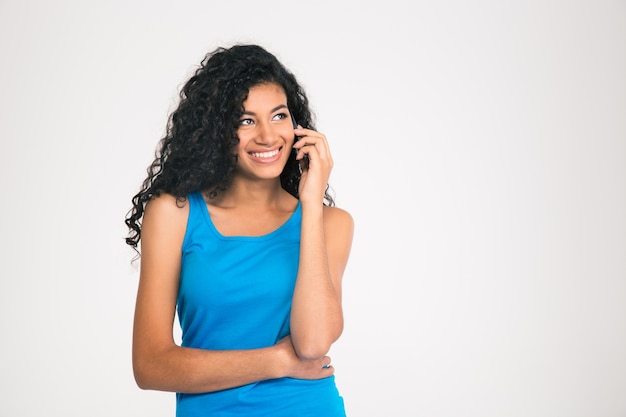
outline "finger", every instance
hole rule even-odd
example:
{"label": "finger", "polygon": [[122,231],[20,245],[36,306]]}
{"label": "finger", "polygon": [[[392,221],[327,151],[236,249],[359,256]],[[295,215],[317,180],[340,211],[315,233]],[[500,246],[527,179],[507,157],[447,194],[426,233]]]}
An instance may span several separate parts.
{"label": "finger", "polygon": [[309,154],[316,152],[320,158],[325,159],[332,160],[329,149],[325,141],[326,140],[310,138],[306,140],[303,139],[294,145],[294,149],[299,152],[303,152]]}
{"label": "finger", "polygon": [[324,367],[321,370],[322,375],[327,376],[333,375],[335,371],[335,369],[332,365],[328,365],[330,366]]}
{"label": "finger", "polygon": [[297,150],[296,160],[297,159],[302,159],[305,155],[309,156],[309,159],[312,155],[314,157],[321,156],[319,153],[319,149],[318,149],[313,145],[306,145]]}
{"label": "finger", "polygon": [[299,150],[296,156],[296,160],[302,161],[306,162],[307,167],[311,167],[311,164],[318,167],[327,167],[324,169],[332,169],[334,163],[332,157],[328,154],[321,153],[317,146],[309,146],[307,145]]}
{"label": "finger", "polygon": [[299,137],[297,141],[294,144],[294,146],[299,147],[306,145],[310,145],[319,144],[323,146],[327,146],[327,141],[326,136],[322,134],[317,133],[314,135],[308,135]]}
{"label": "finger", "polygon": [[319,159],[326,160],[332,164],[332,156],[329,147],[325,138],[320,137],[318,138],[303,138],[293,146],[299,151],[303,151],[308,154],[316,153],[315,157],[319,157]]}
{"label": "finger", "polygon": [[322,358],[322,368],[328,368],[332,366],[331,363],[331,358],[328,356],[324,356],[326,357]]}
{"label": "finger", "polygon": [[327,139],[325,135],[315,131],[308,131],[311,133],[300,135],[298,135],[298,139],[293,146],[297,147],[301,147],[307,145],[314,145],[319,143],[321,146],[328,147],[327,143]]}
{"label": "finger", "polygon": [[308,136],[306,137],[302,137],[297,140],[294,144],[293,147],[296,149],[300,149],[307,146],[314,146],[320,144],[321,146],[324,142],[322,138]]}

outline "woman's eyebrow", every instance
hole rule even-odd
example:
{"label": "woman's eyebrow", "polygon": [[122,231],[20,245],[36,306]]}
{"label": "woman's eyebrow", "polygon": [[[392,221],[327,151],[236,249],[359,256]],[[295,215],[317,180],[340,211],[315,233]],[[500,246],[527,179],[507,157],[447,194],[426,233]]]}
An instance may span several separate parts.
{"label": "woman's eyebrow", "polygon": [[[277,111],[283,108],[287,108],[288,107],[284,104],[282,104],[277,106],[270,111],[272,113]],[[251,111],[246,111],[244,110],[242,114],[243,115],[256,115],[256,113]]]}

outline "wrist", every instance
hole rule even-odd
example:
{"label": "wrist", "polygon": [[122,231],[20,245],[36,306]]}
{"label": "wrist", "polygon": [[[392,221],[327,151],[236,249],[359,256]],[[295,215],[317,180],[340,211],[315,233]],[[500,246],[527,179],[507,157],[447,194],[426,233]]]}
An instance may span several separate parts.
{"label": "wrist", "polygon": [[314,199],[308,200],[300,198],[300,204],[302,208],[303,213],[322,214],[324,206],[323,202],[318,199]]}
{"label": "wrist", "polygon": [[287,355],[285,355],[284,351],[281,347],[281,344],[278,344],[268,348],[268,354],[266,359],[268,364],[268,371],[272,379],[280,378],[284,377],[288,375],[286,358],[287,360]]}

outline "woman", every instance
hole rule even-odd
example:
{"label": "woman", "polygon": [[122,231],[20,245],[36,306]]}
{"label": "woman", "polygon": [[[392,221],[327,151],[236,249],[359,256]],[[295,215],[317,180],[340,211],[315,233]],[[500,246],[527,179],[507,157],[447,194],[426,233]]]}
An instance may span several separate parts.
{"label": "woman", "polygon": [[[165,137],[126,219],[130,232],[125,242],[141,253],[140,278],[136,304],[133,339],[133,369],[139,388],[177,392],[177,416],[345,416],[343,401],[335,386],[334,371],[327,353],[342,332],[341,279],[348,260],[353,234],[353,220],[349,213],[334,206],[327,184],[333,163],[326,138],[314,128],[306,94],[291,73],[270,53],[257,45],[239,45],[210,52],[181,91],[179,106],[171,115]],[[171,327],[177,310],[182,330],[181,346],[174,343]]]}

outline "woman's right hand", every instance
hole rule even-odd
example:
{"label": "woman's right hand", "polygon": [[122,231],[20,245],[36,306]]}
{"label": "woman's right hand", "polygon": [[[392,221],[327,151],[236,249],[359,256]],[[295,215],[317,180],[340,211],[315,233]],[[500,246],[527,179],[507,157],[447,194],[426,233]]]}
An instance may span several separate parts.
{"label": "woman's right hand", "polygon": [[[329,178],[333,165],[333,161],[325,134],[309,129],[305,129],[299,126],[294,132],[298,136],[298,140],[294,143],[293,148],[297,151],[296,160],[300,161],[302,169],[298,192],[301,202],[305,202],[309,201],[320,206],[323,204],[325,191],[327,187]],[[307,163],[303,162],[306,157]]]}
{"label": "woman's right hand", "polygon": [[284,371],[285,376],[298,379],[303,379],[312,380],[325,378],[334,375],[334,368],[331,364],[331,360],[329,356],[324,356],[318,359],[301,359],[296,353],[293,347],[290,336],[287,336],[282,339],[273,347],[279,351],[281,364],[285,366]]}

